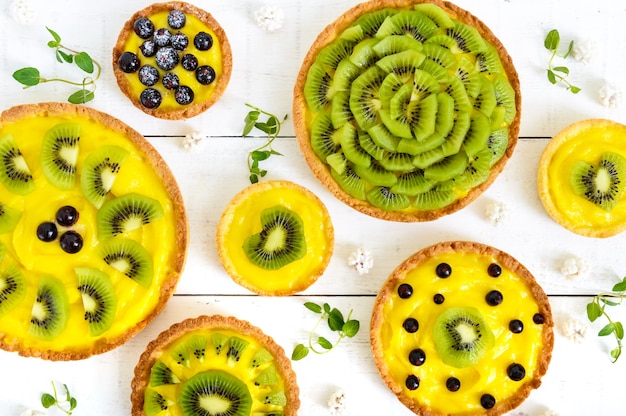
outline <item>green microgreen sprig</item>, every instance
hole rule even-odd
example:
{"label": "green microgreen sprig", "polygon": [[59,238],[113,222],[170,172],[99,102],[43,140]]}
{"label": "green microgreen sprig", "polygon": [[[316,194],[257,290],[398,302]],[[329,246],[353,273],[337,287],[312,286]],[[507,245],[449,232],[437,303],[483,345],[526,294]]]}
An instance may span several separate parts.
{"label": "green microgreen sprig", "polygon": [[562,65],[553,67],[553,61],[555,57],[559,57],[565,59],[570,55],[574,45],[574,41],[570,41],[566,52],[560,55],[558,52],[561,39],[558,30],[552,29],[547,35],[544,41],[545,48],[552,52],[551,56],[548,63],[547,72],[547,77],[550,83],[554,84],[561,82],[566,85],[566,89],[576,94],[582,90],[578,87],[573,85],[566,79],[570,72],[568,67]]}
{"label": "green microgreen sprig", "polygon": [[[250,152],[248,155],[248,166],[250,174],[249,179],[252,184],[259,182],[259,177],[263,177],[267,174],[267,170],[261,169],[259,165],[261,161],[267,160],[270,156],[275,155],[281,156],[283,155],[272,148],[273,141],[277,138],[281,128],[282,123],[287,119],[287,113],[281,121],[274,115],[249,104],[245,105],[253,109],[244,118],[245,123],[242,135],[244,137],[248,136],[254,127],[266,134],[268,139],[266,143]],[[258,120],[262,114],[267,116],[267,120],[263,122]]]}
{"label": "green microgreen sprig", "polygon": [[55,406],[61,411],[67,415],[72,415],[73,410],[77,407],[77,399],[72,396],[66,384],[62,384],[64,391],[63,398],[59,399],[55,382],[52,382],[53,394],[43,393],[41,397],[41,403],[45,409]]}
{"label": "green microgreen sprig", "polygon": [[[307,356],[311,350],[317,354],[324,354],[329,352],[339,344],[345,337],[352,338],[357,334],[360,328],[360,321],[351,318],[353,311],[351,309],[344,320],[344,315],[337,308],[333,308],[327,303],[321,305],[311,302],[307,302],[303,305],[311,311],[320,315],[317,322],[309,334],[308,345],[299,344],[295,347],[291,357],[295,361],[300,360]],[[338,333],[338,339],[333,343],[323,336],[319,336],[314,340],[316,330],[321,323],[326,320],[329,329],[334,332]]]}
{"label": "green microgreen sprig", "polygon": [[24,89],[43,83],[57,81],[80,87],[80,89],[71,94],[68,98],[69,102],[75,104],[84,104],[94,99],[96,86],[96,82],[99,78],[101,74],[101,66],[97,61],[93,60],[87,52],[82,51],[78,51],[68,48],[61,43],[61,38],[58,33],[47,27],[46,28],[53,38],[47,43],[48,47],[54,49],[56,58],[59,63],[73,63],[84,72],[88,74],[93,74],[96,69],[95,76],[88,75],[83,77],[82,81],[78,82],[68,80],[61,78],[44,78],[38,69],[33,67],[27,67],[19,69],[12,74],[13,78],[20,83],[24,85]]}
{"label": "green microgreen sprig", "polygon": [[620,357],[622,350],[622,341],[624,337],[624,329],[622,323],[618,321],[614,321],[608,314],[606,310],[607,306],[616,306],[621,304],[626,295],[626,276],[622,281],[614,285],[611,292],[606,292],[596,295],[593,299],[587,306],[587,313],[588,319],[592,322],[603,316],[607,319],[608,323],[599,331],[598,336],[606,336],[613,334],[617,342],[617,346],[609,352],[613,363]]}

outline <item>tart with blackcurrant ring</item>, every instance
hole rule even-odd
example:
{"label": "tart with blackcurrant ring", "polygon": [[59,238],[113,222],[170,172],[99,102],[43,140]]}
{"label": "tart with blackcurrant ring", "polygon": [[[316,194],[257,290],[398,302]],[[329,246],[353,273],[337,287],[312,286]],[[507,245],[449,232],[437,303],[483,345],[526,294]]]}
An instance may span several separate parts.
{"label": "tart with blackcurrant ring", "polygon": [[175,1],[153,4],[135,13],[123,26],[113,51],[113,69],[119,87],[135,106],[150,115],[165,119],[181,119],[195,116],[211,107],[222,95],[229,81],[232,70],[232,55],[229,42],[223,29],[211,14],[189,3]]}
{"label": "tart with blackcurrant ring", "polygon": [[293,118],[297,139],[306,160],[316,177],[339,199],[359,211],[375,217],[396,221],[428,221],[461,209],[479,196],[496,178],[514,151],[519,131],[521,100],[518,76],[511,59],[504,47],[487,26],[473,15],[449,2],[409,0],[371,0],[353,7],[324,29],[311,46],[300,69],[294,91]]}
{"label": "tart with blackcurrant ring", "polygon": [[370,336],[373,355],[383,380],[400,401],[416,414],[432,416],[455,415],[501,415],[520,405],[534,388],[538,388],[550,362],[553,345],[553,321],[548,298],[527,269],[511,256],[495,248],[478,243],[456,241],[439,243],[421,250],[408,258],[392,273],[378,294],[373,311]]}
{"label": "tart with blackcurrant ring", "polygon": [[313,284],[324,271],[330,260],[334,246],[334,231],[328,211],[320,199],[309,190],[293,182],[282,180],[271,180],[257,183],[249,186],[237,194],[230,202],[222,214],[217,227],[216,240],[220,261],[227,272],[235,282],[256,293],[266,295],[287,295],[301,291]]}
{"label": "tart with blackcurrant ring", "polygon": [[0,348],[27,356],[35,356],[52,360],[74,360],[109,351],[125,342],[145,327],[164,307],[174,291],[185,262],[188,239],[187,221],[181,193],[171,172],[157,151],[137,132],[111,116],[86,107],[60,103],[16,106],[3,112],[0,119]]}
{"label": "tart with blackcurrant ring", "polygon": [[188,319],[173,325],[148,344],[135,368],[131,394],[132,416],[171,416],[216,415],[295,416],[300,405],[299,392],[295,374],[283,349],[270,337],[248,322],[230,316],[212,315]]}

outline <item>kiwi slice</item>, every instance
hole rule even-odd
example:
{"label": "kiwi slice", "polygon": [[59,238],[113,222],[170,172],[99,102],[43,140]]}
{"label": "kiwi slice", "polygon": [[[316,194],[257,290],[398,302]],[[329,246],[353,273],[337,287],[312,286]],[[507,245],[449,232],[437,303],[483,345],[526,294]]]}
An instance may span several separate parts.
{"label": "kiwi slice", "polygon": [[450,133],[445,138],[444,142],[441,147],[444,156],[449,156],[458,153],[466,139],[466,135],[471,125],[470,114],[469,112],[462,112],[457,114],[454,125]]}
{"label": "kiwi slice", "polygon": [[464,150],[469,157],[472,157],[482,150],[487,148],[489,138],[491,131],[490,121],[483,113],[478,112],[473,114],[472,114],[470,123],[463,145]]}
{"label": "kiwi slice", "polygon": [[390,191],[396,194],[400,194],[410,196],[414,196],[426,192],[431,189],[436,185],[436,182],[424,177],[424,171],[420,169],[414,169],[414,171],[406,172],[398,176],[398,180],[396,184],[391,187]]}
{"label": "kiwi slice", "polygon": [[234,366],[240,360],[242,355],[244,351],[248,346],[249,342],[241,338],[235,336],[231,336],[228,341],[229,345],[226,355],[227,361],[230,366]]}
{"label": "kiwi slice", "polygon": [[384,158],[380,160],[380,163],[386,170],[400,172],[404,172],[411,171],[415,168],[412,162],[413,156],[406,153],[388,153]]}
{"label": "kiwi slice", "polygon": [[430,3],[422,3],[414,6],[414,10],[418,12],[422,13],[429,17],[434,23],[437,27],[445,29],[449,28],[454,26],[454,22],[452,18],[443,10],[438,6],[434,4]]}
{"label": "kiwi slice", "polygon": [[515,91],[504,74],[498,74],[493,78],[493,82],[497,106],[501,106],[505,108],[504,122],[508,125],[512,122],[516,114]]}
{"label": "kiwi slice", "polygon": [[464,368],[472,366],[480,361],[494,344],[496,338],[478,309],[471,307],[453,307],[443,311],[437,318],[433,328],[433,339],[435,347],[440,357],[445,364],[458,368]]}
{"label": "kiwi slice", "polygon": [[378,59],[378,55],[376,53],[373,48],[378,42],[378,40],[373,38],[368,38],[370,39],[365,39],[358,43],[354,48],[349,58],[349,61],[359,68],[364,69],[369,67]]}
{"label": "kiwi slice", "polygon": [[0,202],[0,234],[10,232],[14,229],[22,215],[22,211],[16,209],[4,204]]}
{"label": "kiwi slice", "polygon": [[347,124],[352,132],[351,134],[341,134],[341,147],[346,159],[356,165],[368,167],[371,163],[372,157],[361,145],[357,131],[351,124]]}
{"label": "kiwi slice", "polygon": [[31,335],[39,338],[45,341],[52,341],[61,333],[66,326],[69,318],[70,306],[67,291],[62,281],[49,275],[43,275],[39,282],[35,300],[32,307],[29,331]]}
{"label": "kiwi slice", "polygon": [[455,109],[455,99],[446,92],[440,92],[437,96],[437,113],[435,123],[435,131],[443,137],[447,136],[450,131],[452,130],[456,116]]}
{"label": "kiwi slice", "polygon": [[274,360],[274,356],[270,352],[264,348],[259,348],[254,354],[250,363],[250,368],[257,368],[266,363]]}
{"label": "kiwi slice", "polygon": [[[473,108],[490,118],[494,110],[497,105],[495,94],[495,89],[492,83],[488,78],[481,74],[482,79],[481,83],[481,87],[478,94],[474,99],[473,104]],[[502,117],[502,122],[504,119]]]}
{"label": "kiwi slice", "polygon": [[340,38],[321,49],[315,61],[319,63],[325,68],[336,69],[341,61],[345,58],[349,57],[352,53],[355,45],[354,41],[347,40],[343,38]]}
{"label": "kiwi slice", "polygon": [[462,82],[467,92],[468,96],[475,98],[479,94],[481,87],[483,78],[482,74],[475,70],[475,65],[470,59],[462,55],[458,61],[458,65],[454,73],[457,78]]}
{"label": "kiwi slice", "polygon": [[187,345],[191,353],[199,362],[203,362],[205,357],[208,341],[206,337],[201,335],[194,335],[187,341]]}
{"label": "kiwi slice", "polygon": [[454,21],[454,26],[446,29],[446,34],[455,39],[460,49],[465,52],[478,54],[486,50],[486,43],[476,28],[465,24],[459,21]]}
{"label": "kiwi slice", "polygon": [[397,194],[393,192],[387,187],[375,187],[366,192],[366,199],[374,206],[386,211],[397,211],[409,207],[411,202],[407,196],[399,193]]}
{"label": "kiwi slice", "polygon": [[620,154],[613,152],[605,152],[601,156],[597,166],[581,160],[573,165],[570,175],[570,183],[574,193],[586,199],[590,202],[599,206],[604,210],[609,211],[613,209],[620,199],[624,191],[626,184],[626,158]]}
{"label": "kiwi slice", "polygon": [[478,71],[486,75],[502,74],[506,72],[505,71],[501,62],[499,56],[498,52],[494,46],[489,43],[485,42],[485,49],[476,55],[475,65]]}
{"label": "kiwi slice", "polygon": [[279,384],[280,378],[276,369],[275,365],[269,365],[262,370],[254,380],[254,384],[258,386],[274,386]]}
{"label": "kiwi slice", "polygon": [[382,23],[375,35],[378,38],[383,38],[390,35],[407,35],[418,41],[423,42],[439,30],[438,26],[428,17],[422,13],[408,10],[403,10],[388,18]]}
{"label": "kiwi slice", "polygon": [[438,184],[437,186],[423,193],[416,195],[413,206],[418,209],[427,211],[440,209],[449,205],[458,199],[458,196],[450,189],[441,189]]}
{"label": "kiwi slice", "polygon": [[385,149],[377,145],[368,133],[364,132],[359,132],[358,135],[359,144],[373,159],[377,160],[381,160],[385,155]]}
{"label": "kiwi slice", "polygon": [[507,127],[492,131],[487,142],[487,147],[491,154],[489,163],[491,167],[500,160],[506,151],[508,146],[508,142],[509,134],[508,127]]}
{"label": "kiwi slice", "polygon": [[0,181],[10,192],[22,195],[25,195],[35,190],[33,177],[24,157],[15,142],[11,134],[0,138]]}
{"label": "kiwi slice", "polygon": [[[349,91],[339,91],[334,97],[331,104],[331,113],[330,115],[333,128],[337,129],[341,127],[350,121],[354,119],[354,117],[350,109],[350,100]],[[356,129],[355,132],[356,135]]]}
{"label": "kiwi slice", "polygon": [[153,261],[147,250],[139,243],[131,239],[117,238],[108,240],[102,243],[99,253],[101,257],[107,264],[148,289],[154,277]]}
{"label": "kiwi slice", "polygon": [[[6,314],[25,298],[26,288],[27,283],[25,278],[19,269],[16,264],[12,264],[4,270],[0,272],[0,317]],[[2,255],[0,252],[0,264],[2,261]],[[0,246],[3,251],[5,246]]]}
{"label": "kiwi slice", "polygon": [[387,73],[394,73],[398,75],[403,82],[408,81],[413,78],[414,72],[425,58],[425,55],[412,49],[403,51],[388,55],[376,61],[376,65]]}
{"label": "kiwi slice", "polygon": [[452,179],[457,190],[466,191],[483,183],[490,177],[490,167],[489,163],[491,155],[489,149],[486,148],[469,157],[468,164],[463,173]]}
{"label": "kiwi slice", "polygon": [[387,151],[393,152],[397,150],[397,147],[400,140],[398,137],[393,135],[383,123],[372,126],[367,132],[373,142],[379,147]]}
{"label": "kiwi slice", "polygon": [[156,387],[164,385],[169,385],[182,383],[180,379],[162,360],[157,360],[151,369],[150,376],[149,385],[152,387]]}
{"label": "kiwi slice", "polygon": [[345,156],[341,151],[340,153],[336,153],[329,155],[326,159],[326,163],[331,167],[331,171],[334,171],[340,174],[344,172],[348,164],[348,161]]}
{"label": "kiwi slice", "polygon": [[365,14],[359,17],[352,26],[360,26],[364,35],[370,37],[375,35],[381,25],[386,19],[388,17],[393,15],[397,13],[396,9],[389,8],[385,8],[374,12]]}
{"label": "kiwi slice", "polygon": [[156,391],[149,388],[145,390],[144,401],[144,405],[143,409],[146,415],[147,416],[155,416],[167,410],[176,403],[175,402],[165,397]]}
{"label": "kiwi slice", "polygon": [[247,386],[237,378],[221,370],[209,370],[197,374],[189,379],[182,385],[178,399],[178,403],[183,416],[212,415],[250,416],[252,407],[252,397]]}
{"label": "kiwi slice", "polygon": [[344,172],[340,174],[333,170],[331,170],[331,174],[334,179],[340,186],[345,192],[354,197],[361,200],[365,200],[365,194],[366,184],[364,179],[356,173],[352,167],[348,165],[344,170]]}
{"label": "kiwi slice", "polygon": [[81,127],[79,124],[67,122],[58,124],[46,131],[42,143],[42,148],[40,156],[40,161],[43,173],[50,183],[63,190],[68,190],[73,188],[75,184],[76,170],[79,148],[80,133]]}
{"label": "kiwi slice", "polygon": [[81,172],[80,182],[81,190],[86,199],[93,204],[96,208],[100,208],[104,204],[124,161],[129,156],[129,152],[119,146],[111,145],[104,145],[91,152],[85,159]]}
{"label": "kiwi slice", "polygon": [[422,44],[418,41],[410,37],[403,35],[391,35],[379,41],[373,47],[374,52],[380,57],[386,56],[409,50],[417,52],[421,52],[423,48]]}
{"label": "kiwi slice", "polygon": [[109,200],[103,204],[101,208],[97,211],[96,219],[98,235],[101,240],[119,235],[139,228],[162,217],[163,215],[163,209],[159,201],[137,193],[130,193]]}
{"label": "kiwi slice", "polygon": [[85,310],[84,317],[88,325],[90,335],[95,337],[100,335],[109,329],[112,324],[115,317],[117,304],[117,299],[113,285],[109,276],[98,269],[85,267],[75,268],[78,284],[77,290],[81,293],[82,301]]}
{"label": "kiwi slice", "polygon": [[211,334],[211,341],[215,354],[219,356],[220,355],[222,351],[224,351],[229,340],[229,337],[221,333],[215,333]]}
{"label": "kiwi slice", "polygon": [[363,29],[361,26],[351,26],[343,31],[339,36],[340,39],[344,39],[345,40],[354,42],[358,42],[364,38],[364,34]]}
{"label": "kiwi slice", "polygon": [[362,69],[353,63],[348,59],[343,59],[338,65],[334,73],[333,78],[333,89],[337,91],[350,91],[352,82],[362,73]]}
{"label": "kiwi slice", "polygon": [[263,403],[278,406],[284,406],[287,404],[287,400],[284,391],[280,390],[278,391],[273,391],[265,395],[263,399]]}
{"label": "kiwi slice", "polygon": [[397,178],[395,174],[385,169],[378,161],[372,160],[371,164],[367,167],[359,166],[354,166],[354,170],[356,174],[364,179],[371,184],[375,186],[391,187],[397,182]]}
{"label": "kiwi slice", "polygon": [[444,154],[441,146],[425,151],[414,156],[413,161],[413,165],[421,169],[424,169],[440,161],[446,157]]}
{"label": "kiwi slice", "polygon": [[261,222],[262,230],[258,233],[247,237],[243,244],[243,250],[251,263],[263,269],[270,270],[276,270],[303,257],[307,251],[302,219],[293,211],[281,205],[264,209],[261,213]]}
{"label": "kiwi slice", "polygon": [[313,119],[311,123],[311,145],[314,152],[320,159],[324,160],[331,154],[336,153],[339,149],[339,141],[335,135],[336,130],[333,125],[331,117],[326,112],[320,111]]}
{"label": "kiwi slice", "polygon": [[381,104],[378,92],[383,81],[387,74],[381,69],[376,66],[372,66],[356,78],[352,84],[350,96],[350,108],[359,127],[365,131],[377,124],[378,118],[378,112],[381,108]]}
{"label": "kiwi slice", "polygon": [[424,170],[424,176],[428,179],[440,182],[446,181],[464,172],[468,164],[468,157],[466,153],[461,151],[453,155],[446,157],[440,161],[431,165]]}
{"label": "kiwi slice", "polygon": [[304,87],[304,96],[307,103],[313,111],[317,111],[329,103],[333,94],[332,85],[332,77],[317,59],[311,66],[306,79]]}

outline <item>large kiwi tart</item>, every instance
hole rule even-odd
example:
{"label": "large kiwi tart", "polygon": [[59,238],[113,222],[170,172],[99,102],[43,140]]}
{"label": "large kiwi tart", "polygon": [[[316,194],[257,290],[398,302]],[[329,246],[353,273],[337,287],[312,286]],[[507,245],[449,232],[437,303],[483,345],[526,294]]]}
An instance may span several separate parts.
{"label": "large kiwi tart", "polygon": [[423,249],[412,255],[394,270],[378,294],[372,316],[370,337],[373,356],[383,380],[400,401],[416,414],[432,416],[455,415],[501,415],[521,404],[534,388],[538,388],[551,358],[553,343],[553,321],[548,298],[527,269],[510,255],[492,247],[473,242],[454,241],[440,243]]}
{"label": "large kiwi tart", "polygon": [[440,1],[424,2],[417,0],[372,0],[353,7],[324,29],[311,46],[300,69],[294,91],[293,113],[297,140],[308,164],[317,178],[339,199],[359,211],[372,216],[393,221],[428,221],[461,209],[479,196],[495,179],[511,156],[517,141],[520,119],[521,100],[518,76],[510,57],[501,43],[486,25],[470,13],[448,2]]}
{"label": "large kiwi tart", "polygon": [[309,190],[295,183],[284,180],[270,180],[250,185],[234,196],[222,214],[217,227],[216,240],[220,261],[227,272],[236,283],[258,294],[279,296],[292,294],[303,290],[313,284],[324,271],[332,256],[334,245],[334,230],[328,211],[320,199]]}
{"label": "large kiwi tart", "polygon": [[539,163],[537,177],[538,192],[546,212],[560,225],[573,232],[584,236],[601,238],[614,236],[626,229],[626,198],[623,193],[626,186],[626,126],[617,122],[605,119],[588,119],[571,124],[555,135],[544,149]]}
{"label": "large kiwi tart", "polygon": [[191,318],[171,326],[148,345],[135,368],[131,396],[133,416],[193,416],[197,415],[268,416],[274,415],[295,416],[300,405],[299,392],[294,371],[283,349],[270,337],[248,322],[229,316],[214,315]]}
{"label": "large kiwi tart", "polygon": [[232,70],[232,54],[229,42],[223,29],[211,14],[189,3],[174,1],[152,4],[132,15],[122,28],[113,51],[113,70],[119,87],[135,106],[150,115],[165,119],[181,119],[196,116],[209,108],[221,97],[229,81]]}
{"label": "large kiwi tart", "polygon": [[105,352],[119,346],[145,327],[164,307],[174,291],[185,262],[188,236],[186,215],[180,190],[169,168],[155,149],[137,132],[116,118],[90,108],[60,103],[44,103],[10,108],[0,115],[0,348],[27,356],[35,356],[52,360],[74,360]]}

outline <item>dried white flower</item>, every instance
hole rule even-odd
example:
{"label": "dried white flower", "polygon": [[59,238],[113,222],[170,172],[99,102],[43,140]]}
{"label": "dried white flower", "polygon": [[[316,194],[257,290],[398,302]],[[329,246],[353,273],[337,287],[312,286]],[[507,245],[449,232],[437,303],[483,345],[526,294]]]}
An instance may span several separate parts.
{"label": "dried white flower", "polygon": [[372,255],[370,251],[359,248],[349,255],[348,264],[353,267],[360,275],[367,274],[372,267],[374,263]]}
{"label": "dried white flower", "polygon": [[580,321],[575,319],[568,319],[560,325],[560,329],[563,335],[568,339],[574,342],[578,343],[582,343],[586,336],[588,328],[587,325]]}
{"label": "dried white flower", "polygon": [[27,24],[32,23],[35,17],[36,10],[29,0],[13,0],[9,7],[9,12],[12,18],[19,23],[23,24]]}
{"label": "dried white flower", "polygon": [[195,131],[185,135],[183,139],[183,146],[185,150],[190,151],[196,147],[200,142],[203,138],[203,137],[200,132]]}
{"label": "dried white flower", "polygon": [[45,416],[45,413],[42,412],[38,410],[33,410],[29,409],[25,411],[19,416]]}
{"label": "dried white flower", "polygon": [[329,408],[329,412],[331,416],[339,416],[343,415],[346,410],[347,405],[346,401],[346,396],[344,391],[340,389],[331,395],[328,404]]}
{"label": "dried white flower", "polygon": [[560,271],[566,278],[571,279],[585,276],[589,269],[587,262],[583,258],[572,257],[564,260]]}
{"label": "dried white flower", "polygon": [[258,26],[264,29],[269,32],[276,31],[283,27],[284,18],[284,14],[283,10],[278,7],[274,6],[264,6],[254,12],[254,16]]}
{"label": "dried white flower", "polygon": [[505,220],[509,213],[508,207],[502,202],[495,201],[488,204],[485,208],[485,214],[487,218],[495,227]]}
{"label": "dried white flower", "polygon": [[612,84],[607,83],[600,88],[599,93],[599,100],[602,105],[608,108],[617,108],[621,103],[622,98],[622,94],[616,86]]}
{"label": "dried white flower", "polygon": [[549,409],[546,409],[542,414],[541,416],[559,416],[558,413],[555,412]]}
{"label": "dried white flower", "polygon": [[585,63],[585,64],[590,63],[593,57],[593,53],[595,49],[595,43],[589,40],[583,40],[585,41],[575,42],[574,43],[571,53],[573,58],[580,62]]}

